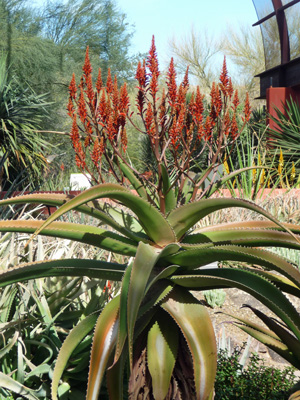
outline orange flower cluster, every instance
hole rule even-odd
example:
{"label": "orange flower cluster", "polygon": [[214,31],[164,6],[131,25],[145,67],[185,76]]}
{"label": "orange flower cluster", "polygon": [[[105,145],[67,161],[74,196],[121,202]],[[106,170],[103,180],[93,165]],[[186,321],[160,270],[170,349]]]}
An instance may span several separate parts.
{"label": "orange flower cluster", "polygon": [[[158,80],[160,75],[155,43],[153,36],[148,59],[138,63],[135,77],[138,83],[136,102],[137,112],[145,128],[136,128],[149,137],[152,150],[158,164],[163,161],[167,165],[166,153],[171,154],[173,167],[179,169],[181,174],[190,168],[190,164],[205,147],[209,148],[210,154],[216,152],[222,152],[228,144],[236,140],[240,132],[238,124],[238,110],[240,103],[237,90],[234,91],[231,79],[228,75],[225,57],[219,82],[212,84],[209,101],[205,100],[198,86],[194,92],[189,93],[188,68],[181,83],[177,84],[175,67],[173,57],[169,65],[166,81],[166,88],[159,90]],[[69,116],[73,119],[71,138],[76,155],[76,163],[82,170],[87,169],[87,157],[89,156],[100,177],[101,183],[102,161],[104,156],[108,171],[123,182],[122,173],[116,166],[115,160],[120,159],[131,168],[125,157],[127,146],[126,121],[133,122],[128,114],[129,108],[129,101],[126,84],[119,89],[116,77],[112,77],[109,69],[105,86],[102,81],[101,69],[99,69],[94,91],[92,77],[92,69],[87,48],[81,81],[77,88],[74,74],[69,87],[69,102],[67,108]],[[247,94],[243,118],[244,124],[249,121],[251,110]],[[133,172],[143,178],[143,174]]]}
{"label": "orange flower cluster", "polygon": [[[102,155],[110,156],[105,154],[108,144],[116,148],[121,152],[126,152],[127,145],[126,124],[126,117],[129,105],[129,101],[126,84],[124,84],[119,90],[116,76],[112,81],[111,73],[109,69],[105,87],[103,86],[101,70],[99,69],[94,91],[92,77],[92,68],[89,56],[89,48],[87,48],[83,70],[83,74],[80,83],[77,88],[74,73],[69,86],[69,100],[67,108],[68,114],[73,120],[72,128],[70,136],[76,156],[76,162],[78,167],[83,170],[88,168],[86,163],[88,155],[99,173],[101,169]],[[76,94],[79,90],[79,96]]]}

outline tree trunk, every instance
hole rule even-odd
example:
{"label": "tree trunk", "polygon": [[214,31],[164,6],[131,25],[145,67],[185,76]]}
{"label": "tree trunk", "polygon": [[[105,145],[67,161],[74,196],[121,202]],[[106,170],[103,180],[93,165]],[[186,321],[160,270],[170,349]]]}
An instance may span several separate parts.
{"label": "tree trunk", "polygon": [[[178,355],[171,380],[168,393],[165,400],[196,400],[193,372],[193,365],[192,358],[185,340],[181,337],[180,339]],[[145,339],[137,345],[136,353],[134,355],[134,363],[132,373],[129,380],[128,391],[128,400],[155,400],[152,393],[152,386],[151,377],[147,365],[147,360]]]}

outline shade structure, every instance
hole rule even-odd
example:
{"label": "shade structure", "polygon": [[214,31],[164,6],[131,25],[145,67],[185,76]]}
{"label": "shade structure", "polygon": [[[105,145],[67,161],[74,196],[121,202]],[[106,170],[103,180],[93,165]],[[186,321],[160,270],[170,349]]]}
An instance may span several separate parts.
{"label": "shade structure", "polygon": [[288,87],[298,89],[300,86],[300,0],[252,0],[258,16],[258,20],[254,25],[260,25],[262,34],[264,49],[266,70],[259,74],[260,80],[260,98],[266,98],[266,90],[270,87]]}

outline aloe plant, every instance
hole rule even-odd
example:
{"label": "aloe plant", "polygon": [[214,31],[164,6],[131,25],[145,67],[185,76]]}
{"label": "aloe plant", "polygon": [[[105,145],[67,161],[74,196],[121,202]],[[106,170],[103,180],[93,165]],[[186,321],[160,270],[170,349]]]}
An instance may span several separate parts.
{"label": "aloe plant", "polygon": [[[110,77],[105,89],[98,75],[96,91],[92,90],[91,71],[87,53],[83,76],[80,86],[80,98],[76,97],[76,85],[73,77],[70,90],[69,113],[73,120],[71,136],[78,166],[96,179],[105,182],[107,168],[118,183],[102,183],[74,197],[60,194],[33,194],[0,201],[0,206],[25,203],[42,204],[60,207],[45,221],[0,221],[0,231],[33,233],[31,241],[39,234],[74,240],[124,256],[124,262],[109,262],[104,260],[76,258],[31,262],[3,271],[0,275],[0,287],[34,278],[53,276],[66,276],[98,278],[120,282],[120,292],[107,303],[95,322],[95,314],[88,315],[73,328],[59,351],[52,379],[52,400],[58,399],[58,389],[64,390],[66,379],[61,380],[70,357],[77,347],[95,326],[86,396],[87,400],[97,399],[106,373],[107,392],[111,400],[123,399],[124,371],[128,371],[128,398],[134,400],[139,398],[161,400],[178,398],[204,400],[213,399],[217,356],[215,334],[205,306],[190,291],[232,287],[237,287],[250,293],[265,304],[288,325],[296,338],[300,340],[300,316],[276,284],[250,269],[203,269],[206,265],[219,261],[236,261],[278,271],[295,286],[300,283],[300,273],[295,267],[275,254],[265,251],[261,247],[278,246],[300,249],[300,232],[298,226],[281,223],[261,208],[247,201],[222,198],[205,198],[218,189],[222,182],[216,182],[203,192],[199,189],[210,173],[215,171],[226,147],[233,145],[238,135],[236,119],[238,101],[237,92],[233,97],[233,88],[224,63],[219,85],[213,85],[209,115],[203,119],[203,103],[199,89],[189,105],[186,101],[188,83],[187,75],[180,87],[176,86],[174,64],[170,64],[167,83],[168,91],[157,105],[159,71],[153,41],[148,61],[150,73],[146,75],[146,66],[139,64],[137,78],[139,82],[138,109],[151,145],[157,169],[143,174],[135,170],[125,155],[126,135],[124,118],[128,110],[126,86],[118,92],[116,79],[114,85]],[[240,207],[257,212],[268,220],[195,228],[197,224],[211,213],[229,207]],[[96,226],[57,220],[70,212],[79,212],[93,217],[100,223]],[[208,168],[197,175],[193,170],[196,157],[201,151],[201,146],[209,152]],[[93,143],[91,158],[95,168],[92,172],[87,161],[88,145]],[[250,111],[246,101],[244,121],[249,119]]]}
{"label": "aloe plant", "polygon": [[[212,398],[216,364],[216,347],[214,333],[207,311],[200,301],[195,299],[189,290],[203,290],[224,287],[237,287],[252,294],[277,314],[299,340],[300,336],[300,317],[292,305],[275,284],[249,269],[245,270],[228,268],[216,269],[206,269],[200,268],[212,262],[223,260],[246,262],[281,272],[291,283],[291,290],[300,283],[299,271],[280,257],[257,247],[274,245],[299,249],[299,228],[294,225],[280,223],[258,206],[239,199],[204,199],[183,205],[164,216],[150,203],[117,184],[102,184],[94,187],[73,198],[67,195],[27,195],[1,201],[0,205],[22,203],[40,203],[61,206],[47,221],[0,221],[0,231],[22,231],[69,238],[134,257],[125,264],[118,264],[94,260],[68,259],[29,263],[3,272],[0,276],[0,285],[5,286],[12,283],[44,276],[88,276],[121,281],[121,293],[108,303],[100,315],[96,325],[92,350],[87,399],[97,398],[106,368],[108,389],[111,400],[121,398],[124,364],[127,357],[133,375],[129,382],[129,395],[134,399],[148,382],[137,389],[134,377],[143,372],[138,370],[146,357],[153,399],[174,398],[176,391],[189,398],[205,399]],[[210,213],[226,207],[243,207],[259,213],[269,218],[270,222],[262,221],[230,224],[191,230],[196,223]],[[70,334],[60,351],[53,376],[52,398],[56,399],[59,380],[72,352],[92,327],[91,321],[84,319]],[[66,222],[56,222],[56,218],[71,210],[77,210],[94,216],[116,231]],[[136,215],[123,211],[123,225],[105,213],[97,199],[108,198],[119,201]],[[189,353],[190,376],[184,376],[192,385],[177,386],[174,382],[182,380],[182,357],[186,358]],[[128,226],[134,226],[136,230],[130,230]]]}

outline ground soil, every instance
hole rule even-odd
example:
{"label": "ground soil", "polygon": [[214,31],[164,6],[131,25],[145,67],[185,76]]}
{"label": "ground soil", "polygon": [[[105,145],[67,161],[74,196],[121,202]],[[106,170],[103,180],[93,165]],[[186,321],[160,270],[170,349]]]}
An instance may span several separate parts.
{"label": "ground soil", "polygon": [[[265,366],[272,366],[282,369],[290,365],[281,357],[276,353],[252,338],[249,338],[248,334],[237,327],[233,324],[234,319],[225,314],[227,313],[253,320],[261,325],[262,323],[253,313],[248,307],[241,307],[245,304],[251,305],[270,316],[274,316],[270,311],[257,300],[250,295],[237,289],[224,289],[226,293],[225,301],[222,307],[208,308],[209,313],[213,322],[216,334],[217,342],[222,336],[222,329],[225,329],[225,333],[227,344],[230,339],[230,346],[232,350],[236,346],[240,346],[249,339],[251,340],[250,352],[257,352],[264,362]],[[300,300],[296,299],[291,296],[288,296],[295,307],[300,311]],[[204,300],[204,296],[200,293],[193,293],[198,298]],[[297,371],[297,375],[300,377],[300,372]]]}

